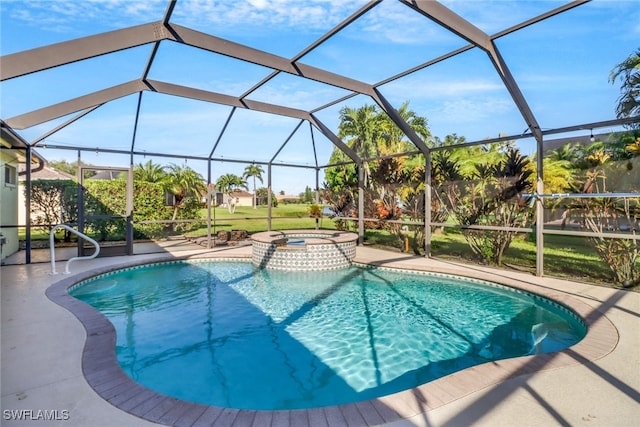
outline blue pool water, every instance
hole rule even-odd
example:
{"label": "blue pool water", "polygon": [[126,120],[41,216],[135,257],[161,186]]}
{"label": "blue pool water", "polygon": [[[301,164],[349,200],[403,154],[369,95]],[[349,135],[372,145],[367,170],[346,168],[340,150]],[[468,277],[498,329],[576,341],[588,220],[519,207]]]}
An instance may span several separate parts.
{"label": "blue pool water", "polygon": [[407,389],[462,369],[489,361],[563,349],[576,343],[587,333],[584,324],[565,308],[537,296],[463,279],[359,267],[333,271],[295,272],[260,270],[248,262],[206,261],[156,264],[103,275],[75,286],[69,293],[95,307],[111,320],[117,332],[116,352],[121,367],[132,379],[158,392],[197,403],[242,409],[288,409],[318,407],[365,400]]}

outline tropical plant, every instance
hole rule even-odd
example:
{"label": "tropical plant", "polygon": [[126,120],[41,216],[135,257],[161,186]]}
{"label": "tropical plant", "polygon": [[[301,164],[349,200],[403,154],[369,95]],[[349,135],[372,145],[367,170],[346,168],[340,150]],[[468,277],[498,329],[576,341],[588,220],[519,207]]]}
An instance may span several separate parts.
{"label": "tropical plant", "polygon": [[141,181],[156,183],[162,183],[167,177],[167,173],[162,165],[156,164],[151,161],[153,160],[148,160],[145,164],[140,163],[135,166],[133,172],[134,180]]}
{"label": "tropical plant", "polygon": [[323,212],[322,206],[321,206],[317,204],[312,204],[308,206],[308,211],[309,217],[316,219],[315,220],[315,229],[317,230],[319,227],[319,220],[322,216]]}
{"label": "tropical plant", "polygon": [[355,164],[348,164],[344,165],[330,167],[325,169],[325,181],[321,192],[322,199],[326,201],[330,210],[335,218],[336,227],[340,230],[349,230],[350,221],[342,218],[355,216],[355,211],[358,198],[358,172]]}
{"label": "tropical plant", "polygon": [[206,191],[206,186],[203,177],[197,172],[185,165],[180,165],[172,164],[167,167],[168,175],[165,181],[165,189],[174,196],[174,210],[172,218],[173,222],[177,219],[179,210],[187,207],[195,202],[199,201],[202,196]]}
{"label": "tropical plant", "polygon": [[[366,105],[357,109],[345,107],[340,110],[340,123],[338,129],[338,137],[342,139],[346,139],[346,144],[356,152],[361,159],[368,159],[379,155],[380,153],[378,142],[382,131],[382,124],[376,107],[372,105]],[[366,187],[369,183],[370,170],[367,162],[363,162],[364,184]]]}
{"label": "tropical plant", "polygon": [[625,145],[625,150],[633,156],[640,156],[640,136],[637,136],[634,141],[629,143]]}
{"label": "tropical plant", "polygon": [[[420,170],[424,178],[424,157],[417,161],[411,158],[384,158],[367,161],[367,159],[410,150],[411,144],[405,135],[392,119],[384,112],[371,105],[366,105],[357,109],[343,108],[340,112],[339,137],[345,139],[347,144],[364,160],[361,165],[363,174],[364,206],[365,216],[382,220],[394,220],[401,219],[402,211],[399,206],[404,203],[403,198],[412,194],[417,195],[415,184],[423,186],[424,179],[420,180]],[[346,211],[352,211],[354,202],[358,197],[358,168],[354,163],[326,168],[325,173],[326,182],[322,197],[336,205],[332,207],[338,216],[345,216]],[[425,142],[431,143],[431,137],[427,124],[427,120],[409,109],[409,103],[405,102],[396,112]],[[368,227],[389,229],[400,237],[400,225],[389,222],[368,222]],[[330,163],[338,164],[350,160],[336,148],[330,159]],[[414,209],[413,214],[421,215]],[[410,203],[416,202],[414,197]]]}
{"label": "tropical plant", "polygon": [[[407,141],[404,133],[386,113],[382,112],[380,114],[381,137],[378,145],[380,154],[391,154],[409,151],[412,147],[411,143]],[[431,144],[431,134],[428,128],[428,123],[426,118],[418,115],[413,111],[409,109],[409,102],[405,101],[397,111],[397,113],[413,130],[426,143]]]}
{"label": "tropical plant", "polygon": [[228,210],[231,214],[235,212],[236,205],[235,200],[232,193],[240,189],[248,189],[246,182],[243,178],[234,174],[227,174],[220,176],[216,182],[216,188],[224,194],[226,195],[226,202]]}
{"label": "tropical plant", "polygon": [[[640,49],[638,49],[622,62],[615,66],[611,72],[609,78],[609,82],[613,84],[619,77],[622,83],[621,92],[616,109],[617,118],[640,117]],[[635,129],[640,129],[640,120],[628,125],[628,127]]]}
{"label": "tropical plant", "polygon": [[255,210],[257,207],[256,181],[257,178],[262,184],[263,182],[262,175],[264,172],[263,168],[260,165],[252,164],[244,168],[243,178],[246,179],[251,177],[253,180],[253,206]]}
{"label": "tropical plant", "polygon": [[[638,173],[633,173],[634,163],[638,157],[621,162],[613,161],[614,155],[604,147],[598,144],[594,144],[581,166],[585,167],[572,184],[574,192],[593,195],[593,197],[575,199],[568,207],[568,215],[577,220],[582,228],[594,233],[587,238],[602,260],[609,268],[615,281],[625,286],[632,286],[640,281],[640,240],[633,238],[637,235],[640,225],[640,198],[599,197],[599,193],[604,193],[613,186],[615,191],[638,191]],[[632,238],[612,238],[607,236],[607,232],[629,232]],[[634,143],[630,143],[632,148],[626,155],[634,156]],[[619,135],[617,141],[628,141],[627,137]],[[627,180],[619,179],[626,176]],[[619,160],[621,155],[615,155]],[[620,163],[626,164],[622,168]]]}
{"label": "tropical plant", "polygon": [[402,220],[403,211],[400,207],[402,202],[401,197],[403,188],[407,185],[407,176],[405,176],[404,159],[396,158],[384,158],[373,162],[371,179],[373,184],[371,189],[368,190],[366,195],[370,201],[369,206],[365,206],[365,212],[369,212],[368,216],[376,218],[382,221],[372,227],[388,230],[399,239],[400,244],[403,240],[403,236],[401,232],[401,224],[392,221]]}
{"label": "tropical plant", "polygon": [[[504,252],[508,249],[517,232],[515,228],[525,226],[531,219],[533,211],[525,194],[531,190],[532,184],[530,178],[529,157],[521,155],[518,149],[509,149],[497,165],[476,164],[474,173],[469,177],[448,183],[444,191],[447,208],[463,227],[463,234],[475,255],[485,262],[501,265]],[[497,230],[492,227],[510,227],[506,230]],[[477,228],[473,226],[483,226],[489,228]]]}
{"label": "tropical plant", "polygon": [[576,162],[580,156],[580,145],[568,142],[557,148],[553,150],[549,150],[544,158],[548,158],[552,161],[565,161],[571,163]]}
{"label": "tropical plant", "polygon": [[[570,208],[572,217],[577,218],[582,227],[594,233],[588,239],[591,243],[602,260],[607,264],[616,282],[626,287],[631,286],[640,282],[640,240],[635,239],[639,225],[640,211],[640,199],[604,197],[577,199]],[[614,231],[619,232],[623,230],[628,230],[632,238],[627,239],[621,238],[612,238],[607,236],[607,232]]]}
{"label": "tropical plant", "polygon": [[327,202],[329,210],[333,213],[331,216],[334,220],[335,225],[338,230],[345,231],[350,229],[351,221],[344,219],[355,216],[355,199],[350,188],[346,187],[332,187],[325,182],[321,191],[323,200]]}
{"label": "tropical plant", "polygon": [[[268,199],[269,191],[267,187],[263,187],[256,189],[257,205],[268,205]],[[278,207],[278,200],[275,194],[272,190],[271,192],[271,203],[272,207]],[[284,195],[284,192],[281,193]]]}
{"label": "tropical plant", "polygon": [[342,139],[346,139],[346,143],[362,158],[367,158],[379,155],[378,139],[381,132],[381,123],[379,114],[375,106],[371,105],[365,105],[357,109],[346,107],[341,109],[339,115],[340,123],[338,129],[338,137]]}

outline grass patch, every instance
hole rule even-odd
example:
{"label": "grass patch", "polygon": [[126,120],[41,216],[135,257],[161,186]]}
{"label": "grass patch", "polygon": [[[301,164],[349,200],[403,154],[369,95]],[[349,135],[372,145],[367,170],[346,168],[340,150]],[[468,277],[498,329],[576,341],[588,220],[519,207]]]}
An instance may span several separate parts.
{"label": "grass patch", "polygon": [[[544,271],[546,275],[593,283],[610,287],[620,287],[612,281],[611,272],[608,267],[599,257],[594,249],[585,238],[574,236],[568,236],[546,235],[544,249]],[[432,255],[437,258],[459,262],[463,262],[477,264],[478,262],[471,250],[464,237],[458,229],[446,229],[435,232],[432,236]],[[502,268],[519,270],[535,274],[536,270],[536,243],[531,240],[531,236],[523,234],[513,240],[510,247],[504,254],[504,264]],[[383,249],[401,251],[401,245],[397,239],[389,233],[383,230],[367,230],[365,234],[365,244]],[[637,285],[633,290],[640,290]]]}
{"label": "grass patch", "polygon": [[[610,270],[597,254],[586,238],[575,236],[545,235],[544,256],[544,269],[545,275],[590,282],[606,286],[617,287],[613,282]],[[266,231],[268,210],[264,205],[256,209],[249,207],[237,207],[235,213],[230,214],[226,208],[219,207],[212,210],[212,221],[215,216],[215,229],[212,223],[212,233],[222,230],[241,229],[251,233]],[[432,234],[432,253],[434,257],[461,262],[478,263],[459,229],[448,228]],[[504,268],[514,269],[535,273],[536,267],[536,247],[534,236],[527,234],[522,234],[515,239],[504,255]],[[272,209],[272,230],[297,229],[315,229],[315,219],[308,217],[308,204],[282,204]],[[364,245],[400,252],[403,245],[396,236],[384,230],[365,230]],[[205,224],[184,233],[188,237],[201,237],[207,235],[207,228]],[[336,229],[334,221],[327,216],[319,220],[319,228],[332,230]],[[48,240],[48,232],[41,230],[32,230],[32,240]],[[199,213],[199,219],[207,220],[207,209],[202,209]],[[20,239],[24,239],[25,233],[23,228],[19,232]],[[640,290],[638,285],[632,289]]]}
{"label": "grass patch", "polygon": [[[584,238],[575,236],[566,236],[546,235],[544,249],[544,274],[581,281],[587,281],[609,286],[614,286],[609,268],[599,257],[595,251]],[[432,254],[437,257],[445,259],[472,262],[476,262],[472,253],[463,236],[458,232],[438,232],[433,235],[432,244]],[[504,256],[504,267],[535,273],[536,269],[536,244],[526,234],[514,239]]]}
{"label": "grass patch", "polygon": [[[223,208],[219,207],[212,210],[212,233],[214,233],[214,216],[215,218],[215,231],[240,229],[245,230],[251,234],[267,230],[267,223],[268,209],[264,206],[260,206],[255,209],[252,207],[237,207],[233,214],[229,213],[227,208]],[[272,209],[272,230],[297,229],[315,229],[315,218],[310,218],[308,214],[308,204],[282,204]],[[200,237],[208,235],[206,226],[186,232],[185,235],[189,237]],[[335,229],[334,221],[328,218],[321,218],[319,221],[319,227],[323,229]],[[200,212],[200,218],[207,218],[207,210],[203,208]]]}

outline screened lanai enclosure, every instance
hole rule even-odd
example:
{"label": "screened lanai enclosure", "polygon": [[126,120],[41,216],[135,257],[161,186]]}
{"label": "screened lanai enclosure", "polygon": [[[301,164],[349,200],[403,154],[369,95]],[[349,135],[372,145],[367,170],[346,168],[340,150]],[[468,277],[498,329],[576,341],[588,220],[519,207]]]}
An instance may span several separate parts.
{"label": "screened lanai enclosure", "polygon": [[[640,121],[635,110],[620,112],[622,63],[637,51],[639,12],[634,2],[565,1],[503,2],[393,0],[373,1],[258,1],[206,2],[176,0],[165,2],[10,2],[2,5],[2,80],[3,241],[20,239],[27,264],[42,232],[61,222],[132,255],[134,241],[170,241],[178,236],[206,238],[208,246],[216,243],[216,231],[287,229],[284,196],[311,192],[308,226],[356,231],[360,242],[423,256],[461,259],[525,270],[540,275],[557,274],[630,286],[639,281]],[[154,171],[203,180],[195,187],[160,184],[149,177]],[[69,176],[47,167],[55,161],[74,165]],[[255,214],[232,213],[244,197]]]}

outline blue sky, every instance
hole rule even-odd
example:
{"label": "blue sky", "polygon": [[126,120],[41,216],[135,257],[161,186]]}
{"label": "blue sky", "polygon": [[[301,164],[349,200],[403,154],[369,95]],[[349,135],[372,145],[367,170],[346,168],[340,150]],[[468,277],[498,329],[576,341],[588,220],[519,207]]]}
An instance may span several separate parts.
{"label": "blue sky", "polygon": [[[611,69],[640,47],[640,8],[637,1],[596,0],[501,38],[496,43],[541,127],[547,129],[613,119],[620,85],[607,82]],[[484,52],[474,49],[381,87],[382,94],[396,107],[409,100],[411,110],[427,118],[432,134],[441,138],[453,132],[470,140],[523,133],[527,126]],[[392,75],[468,44],[397,1],[385,0],[359,20],[302,58],[300,62],[374,84]],[[170,22],[290,58],[359,8],[365,2],[346,0],[179,0]],[[162,19],[166,1],[118,0],[1,1],[1,55]],[[4,120],[26,112],[141,77],[152,46],[148,45],[1,82],[1,116]],[[135,148],[140,151],[208,156],[230,112],[228,107],[144,92]],[[239,96],[271,72],[266,68],[170,42],[162,42],[149,78]],[[229,159],[269,161],[298,124],[298,120],[237,109],[213,156]],[[137,94],[110,102],[47,139],[43,144],[130,149]],[[566,3],[563,1],[446,1],[442,3],[490,35]],[[343,90],[282,73],[247,98],[311,110],[349,93]],[[305,123],[284,147],[275,162],[314,165],[309,125]],[[296,194],[315,184],[314,171],[273,166],[273,190]],[[360,95],[316,114],[336,132],[340,107],[357,107],[374,102]],[[99,165],[128,165],[129,157],[83,152],[83,161]],[[18,132],[30,142],[69,118],[65,117]],[[320,165],[327,162],[334,146],[317,132],[313,132]],[[214,162],[212,180],[225,173],[241,174],[245,165]],[[76,152],[47,149],[38,150],[48,160],[76,159]],[[181,163],[186,160],[138,156],[133,162]],[[206,176],[206,163],[189,159],[188,164]],[[523,151],[533,152],[532,141],[521,141]]]}

